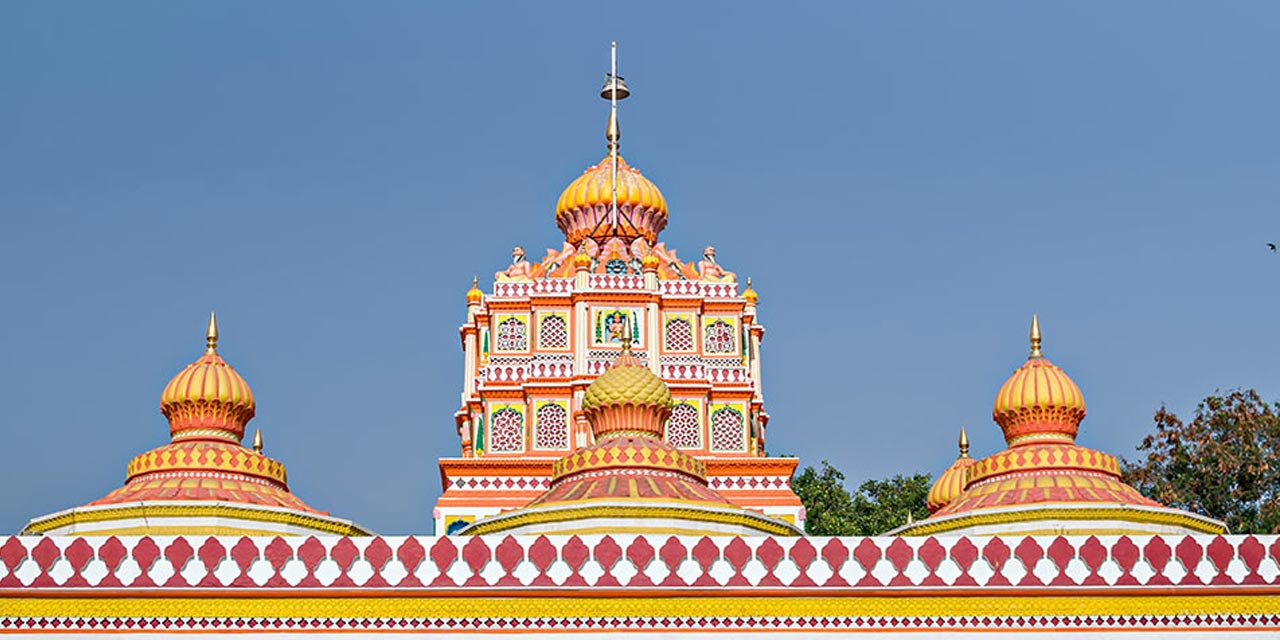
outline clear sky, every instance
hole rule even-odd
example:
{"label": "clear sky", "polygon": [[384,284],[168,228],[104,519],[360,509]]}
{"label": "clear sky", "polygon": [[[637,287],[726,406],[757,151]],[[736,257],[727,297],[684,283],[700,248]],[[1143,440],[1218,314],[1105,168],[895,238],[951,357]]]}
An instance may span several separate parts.
{"label": "clear sky", "polygon": [[1004,445],[989,413],[996,389],[1026,355],[1029,317],[1040,314],[1046,354],[1075,378],[1089,403],[1080,443],[1130,457],[1162,402],[1182,413],[1217,387],[1249,386],[1280,400],[1280,260],[1264,244],[1280,241],[1280,4],[1271,2],[677,3],[0,2],[0,452],[0,531],[16,532],[28,518],[94,500],[121,484],[129,457],[168,440],[157,402],[165,381],[201,353],[208,311],[219,311],[223,354],[254,387],[267,453],[288,464],[291,488],[312,505],[386,533],[427,533],[440,482],[435,460],[459,451],[453,420],[461,385],[460,325],[470,279],[503,268],[515,243],[537,255],[561,242],[552,211],[562,187],[604,154],[605,103],[597,97],[613,39],[633,96],[622,105],[623,155],[660,186],[672,210],[664,239],[687,260],[712,243],[725,267],[754,278],[768,332],[762,350],[771,453],[796,453],[806,465],[829,459],[855,482],[899,473],[938,472],[954,459],[957,429],[968,424],[976,455]]}

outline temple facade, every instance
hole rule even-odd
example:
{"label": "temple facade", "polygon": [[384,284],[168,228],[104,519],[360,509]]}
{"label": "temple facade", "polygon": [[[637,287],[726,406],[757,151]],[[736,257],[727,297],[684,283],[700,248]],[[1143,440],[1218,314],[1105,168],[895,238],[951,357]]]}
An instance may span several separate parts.
{"label": "temple facade", "polygon": [[466,321],[460,329],[463,354],[461,405],[455,416],[460,456],[440,458],[442,493],[433,512],[437,534],[451,533],[480,520],[529,503],[550,487],[557,458],[592,445],[595,437],[583,411],[585,389],[618,357],[624,338],[631,341],[634,357],[670,388],[674,404],[662,432],[666,443],[704,465],[708,486],[736,505],[803,527],[804,509],[788,483],[798,460],[766,455],[765,438],[769,423],[761,382],[761,342],[766,332],[757,317],[758,294],[718,261],[715,248],[707,245],[698,261],[682,261],[660,236],[668,221],[669,207],[658,187],[620,157],[616,109],[608,125],[608,154],[567,186],[555,206],[554,219],[565,238],[560,248],[548,249],[540,261],[530,261],[522,247],[514,248],[510,265],[495,274],[487,294],[475,284],[466,296]]}

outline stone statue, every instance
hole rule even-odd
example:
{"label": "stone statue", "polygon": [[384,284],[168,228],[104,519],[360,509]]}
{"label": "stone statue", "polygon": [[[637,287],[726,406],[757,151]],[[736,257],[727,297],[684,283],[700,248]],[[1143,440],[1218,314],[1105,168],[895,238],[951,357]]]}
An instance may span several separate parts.
{"label": "stone statue", "polygon": [[736,282],[736,274],[721,267],[715,260],[716,252],[715,247],[709,246],[704,249],[703,259],[697,263],[698,272],[701,280],[705,280],[721,282]]}
{"label": "stone statue", "polygon": [[526,260],[524,249],[520,246],[515,246],[512,251],[512,263],[506,270],[495,273],[495,281],[527,281],[533,279],[532,274],[533,274],[532,265]]}

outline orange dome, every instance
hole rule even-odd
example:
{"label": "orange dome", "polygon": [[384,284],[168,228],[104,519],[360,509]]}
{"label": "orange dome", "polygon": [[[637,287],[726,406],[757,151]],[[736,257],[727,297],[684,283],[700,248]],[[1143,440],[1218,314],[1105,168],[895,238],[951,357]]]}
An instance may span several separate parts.
{"label": "orange dome", "polygon": [[1054,365],[1041,354],[1038,319],[1033,316],[1032,333],[1032,350],[1030,358],[1009,377],[997,393],[993,409],[993,418],[1001,427],[1009,446],[1047,440],[1064,440],[1073,442],[1086,411],[1083,395],[1072,379],[1060,368]]}
{"label": "orange dome", "polygon": [[[613,166],[612,157],[607,156],[598,164],[589,168],[563,191],[556,207],[556,221],[569,243],[576,244],[589,236],[600,242],[616,234],[607,218],[612,200],[612,184]],[[665,228],[668,218],[667,205],[659,189],[636,169],[629,166],[622,157],[617,156],[617,206],[623,215],[619,217],[616,236],[628,242],[642,236],[650,243],[656,243],[658,233]]]}
{"label": "orange dome", "polygon": [[960,447],[960,455],[936,480],[927,495],[927,507],[931,513],[935,512],[944,507],[958,496],[965,490],[967,483],[967,471],[976,461],[969,456],[969,444],[966,432],[962,426],[959,443]]}
{"label": "orange dome", "polygon": [[211,315],[207,338],[208,346],[205,354],[177,374],[166,386],[162,393],[160,409],[170,423],[170,433],[173,439],[209,439],[241,442],[246,424],[255,414],[254,396],[247,382],[216,353],[218,335],[215,317]]}

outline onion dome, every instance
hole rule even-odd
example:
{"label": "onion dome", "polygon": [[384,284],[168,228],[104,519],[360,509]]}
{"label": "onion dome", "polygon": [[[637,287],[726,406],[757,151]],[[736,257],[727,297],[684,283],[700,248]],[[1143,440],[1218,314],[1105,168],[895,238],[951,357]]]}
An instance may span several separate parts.
{"label": "onion dome", "polygon": [[960,453],[958,457],[935,481],[927,495],[927,507],[932,514],[947,505],[964,491],[967,483],[966,471],[976,462],[969,456],[969,443],[966,431],[962,426],[959,442]]}
{"label": "onion dome", "polygon": [[1060,441],[1073,442],[1086,412],[1084,398],[1078,387],[1066,373],[1043,356],[1040,349],[1041,339],[1038,318],[1033,316],[1031,331],[1031,352],[1028,360],[1009,377],[997,393],[993,410],[993,419],[1003,430],[1007,444],[1011,447],[1041,441]]}
{"label": "onion dome", "polygon": [[631,353],[629,336],[624,336],[622,352],[608,370],[597,378],[586,390],[582,402],[583,411],[593,427],[593,432],[598,440],[610,435],[641,434],[657,438],[662,438],[663,425],[672,412],[673,398],[666,384]]}
{"label": "onion dome", "polygon": [[617,204],[619,214],[616,229],[609,219],[612,202],[613,156],[607,156],[598,164],[589,168],[563,191],[556,206],[556,220],[559,227],[565,234],[567,241],[575,245],[589,237],[600,243],[615,236],[627,242],[643,236],[650,244],[656,243],[658,234],[667,226],[668,214],[666,202],[656,185],[631,166],[619,155],[617,159]]}
{"label": "onion dome", "polygon": [[466,294],[466,299],[468,304],[479,303],[483,300],[483,292],[478,287],[478,278],[473,278],[473,284]]}
{"label": "onion dome", "polygon": [[166,385],[161,398],[161,411],[170,422],[170,434],[173,439],[207,439],[240,442],[244,435],[245,425],[255,415],[255,400],[248,383],[217,354],[218,331],[215,316],[211,314],[207,332],[207,348],[205,354],[182,370]]}

